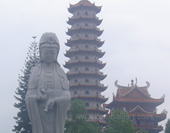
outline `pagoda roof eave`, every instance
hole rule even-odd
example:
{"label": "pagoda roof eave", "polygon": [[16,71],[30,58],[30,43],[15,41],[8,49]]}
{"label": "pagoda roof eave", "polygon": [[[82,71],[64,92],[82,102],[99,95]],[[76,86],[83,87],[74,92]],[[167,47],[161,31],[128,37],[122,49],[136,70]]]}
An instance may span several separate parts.
{"label": "pagoda roof eave", "polygon": [[98,91],[103,92],[109,87],[107,86],[96,84],[81,84],[77,83],[79,84],[70,84],[70,90],[74,89],[73,90],[75,89],[76,86],[76,88],[84,86],[82,87],[85,87],[89,88],[90,87],[91,89],[100,90]]}
{"label": "pagoda roof eave", "polygon": [[68,29],[69,30],[65,33],[70,36],[71,36],[76,32],[84,32],[85,31],[90,32],[94,32],[97,36],[101,36],[104,30],[101,30],[95,27],[89,28],[91,27],[77,27],[79,28],[76,28],[72,29],[74,28]]}
{"label": "pagoda roof eave", "polygon": [[85,64],[83,63],[88,64],[86,63],[90,64],[95,65],[99,68],[101,69],[105,67],[106,63],[103,63],[96,60],[96,61],[82,60],[77,60],[79,61],[76,61],[72,62],[74,61],[68,62],[66,62],[64,66],[66,68],[70,68],[70,66],[77,64]]}
{"label": "pagoda roof eave", "polygon": [[94,17],[90,17],[78,16],[80,17],[76,17],[72,18],[74,17],[68,19],[67,24],[72,25],[76,22],[79,21],[85,21],[85,20],[89,21],[93,21],[97,26],[101,24],[103,20],[104,19],[99,19],[99,18],[92,16]]}
{"label": "pagoda roof eave", "polygon": [[122,98],[114,97],[112,102],[110,103],[105,107],[110,108],[115,104],[118,103],[141,103],[154,104],[156,106],[157,106],[163,103],[164,102],[164,98],[156,99],[148,98],[147,100],[146,98],[140,99],[138,98],[134,99],[126,98]]}
{"label": "pagoda roof eave", "polygon": [[82,1],[78,2],[79,3],[72,5],[74,4],[70,4],[70,8],[69,6],[68,11],[71,13],[75,13],[73,12],[77,9],[86,8],[90,8],[96,11],[96,13],[99,13],[100,12],[102,7],[100,6],[95,6],[97,5],[90,3],[92,2],[86,1]]}
{"label": "pagoda roof eave", "polygon": [[80,37],[76,39],[72,39],[66,40],[68,41],[64,44],[67,46],[71,47],[71,46],[76,44],[79,43],[95,43],[99,46],[97,47],[101,47],[104,43],[104,41],[99,40],[101,39],[95,38],[87,38],[89,39],[85,38],[80,38]]}
{"label": "pagoda roof eave", "polygon": [[92,75],[97,76],[100,80],[104,80],[105,79],[107,75],[104,75],[97,72],[94,73],[90,72],[78,72],[76,73],[67,73],[68,79],[74,76],[83,75]]}
{"label": "pagoda roof eave", "polygon": [[76,54],[74,53],[79,53],[86,52],[87,54],[87,52],[95,54],[93,53],[96,53],[97,54],[99,58],[103,57],[105,53],[106,52],[101,52],[100,50],[96,49],[92,50],[94,49],[75,49],[77,50],[72,50],[66,51],[66,52],[65,56],[67,57],[71,57],[69,56]]}

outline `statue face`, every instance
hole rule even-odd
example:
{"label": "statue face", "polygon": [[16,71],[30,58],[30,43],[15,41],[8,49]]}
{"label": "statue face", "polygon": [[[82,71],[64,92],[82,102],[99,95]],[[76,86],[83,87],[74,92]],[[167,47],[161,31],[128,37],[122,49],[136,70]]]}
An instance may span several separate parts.
{"label": "statue face", "polygon": [[55,61],[56,61],[56,59],[58,55],[58,47],[56,46],[46,45],[46,46],[42,48],[41,57],[43,62],[44,61],[46,63],[51,63]]}

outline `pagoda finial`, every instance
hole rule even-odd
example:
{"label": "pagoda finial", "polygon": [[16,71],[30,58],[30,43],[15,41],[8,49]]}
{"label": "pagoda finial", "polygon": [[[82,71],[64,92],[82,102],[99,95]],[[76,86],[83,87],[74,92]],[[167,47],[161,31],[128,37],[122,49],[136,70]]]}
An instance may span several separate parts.
{"label": "pagoda finial", "polygon": [[131,82],[131,86],[134,86],[134,80],[132,78]]}

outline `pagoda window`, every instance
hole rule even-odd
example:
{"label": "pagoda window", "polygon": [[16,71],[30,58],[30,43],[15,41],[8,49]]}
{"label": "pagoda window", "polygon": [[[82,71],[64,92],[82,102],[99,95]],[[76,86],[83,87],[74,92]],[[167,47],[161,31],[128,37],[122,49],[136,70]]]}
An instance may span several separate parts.
{"label": "pagoda window", "polygon": [[85,71],[89,71],[89,68],[85,68]]}
{"label": "pagoda window", "polygon": [[79,35],[76,35],[76,37],[79,37]]}
{"label": "pagoda window", "polygon": [[74,91],[74,95],[77,95],[77,91]]}
{"label": "pagoda window", "polygon": [[96,67],[95,70],[96,73],[98,71]]}
{"label": "pagoda window", "polygon": [[88,12],[85,12],[85,16],[88,16]]}
{"label": "pagoda window", "polygon": [[89,26],[86,22],[85,26],[88,27]]}
{"label": "pagoda window", "polygon": [[77,15],[78,16],[81,14],[78,12]]}
{"label": "pagoda window", "polygon": [[76,60],[80,59],[76,56],[75,59]]}
{"label": "pagoda window", "polygon": [[78,68],[75,68],[74,71],[77,72],[78,70]]}
{"label": "pagoda window", "polygon": [[78,83],[78,80],[76,79],[75,78],[74,83]]}
{"label": "pagoda window", "polygon": [[84,104],[87,106],[85,107],[89,107],[89,103]]}
{"label": "pagoda window", "polygon": [[98,92],[95,93],[98,95]]}
{"label": "pagoda window", "polygon": [[84,58],[87,60],[90,58],[87,56]]}
{"label": "pagoda window", "polygon": [[75,25],[78,27],[79,27],[79,24]]}
{"label": "pagoda window", "polygon": [[89,35],[85,34],[85,37],[88,38],[88,36]]}
{"label": "pagoda window", "polygon": [[80,47],[76,45],[76,49],[78,49]]}
{"label": "pagoda window", "polygon": [[84,81],[87,83],[89,83],[89,80],[87,79]]}
{"label": "pagoda window", "polygon": [[87,115],[86,118],[89,119],[89,115]]}
{"label": "pagoda window", "polygon": [[88,95],[89,95],[89,91],[85,91],[85,94]]}
{"label": "pagoda window", "polygon": [[99,104],[96,104],[96,107],[99,107]]}
{"label": "pagoda window", "polygon": [[101,116],[97,116],[98,120],[100,117]]}
{"label": "pagoda window", "polygon": [[94,81],[97,83],[98,83],[98,80]]}
{"label": "pagoda window", "polygon": [[87,45],[84,47],[87,49],[90,47]]}

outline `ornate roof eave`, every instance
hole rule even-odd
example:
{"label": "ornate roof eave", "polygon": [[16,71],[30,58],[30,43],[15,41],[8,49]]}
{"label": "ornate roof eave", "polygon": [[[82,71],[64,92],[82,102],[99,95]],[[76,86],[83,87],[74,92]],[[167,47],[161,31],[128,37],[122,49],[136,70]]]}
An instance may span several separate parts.
{"label": "ornate roof eave", "polygon": [[165,120],[167,116],[167,114],[163,113],[159,114],[157,114],[156,113],[155,118],[157,121],[158,122]]}
{"label": "ornate roof eave", "polygon": [[104,19],[99,19],[99,18],[95,16],[91,17],[80,16],[78,17],[72,17],[68,19],[67,24],[72,25],[76,22],[81,21],[85,21],[85,20],[89,21],[93,21],[97,26],[101,24],[103,20]]}
{"label": "ornate roof eave", "polygon": [[72,5],[71,3],[70,6],[68,9],[68,10],[70,13],[74,13],[74,12],[76,9],[89,8],[96,11],[96,13],[99,13],[100,12],[102,7],[100,6],[96,6],[93,2],[93,5],[91,2],[87,1],[82,1],[78,2],[79,3]]}
{"label": "ornate roof eave", "polygon": [[94,74],[95,78],[97,76],[100,80],[104,80],[107,76],[108,75],[104,75],[101,73],[97,72],[91,73],[93,72],[76,72],[72,73],[67,73],[68,80],[69,79],[72,77],[80,75],[89,75],[93,76]]}
{"label": "ornate roof eave", "polygon": [[140,99],[136,99],[122,98],[114,97],[113,101],[112,102],[127,103],[141,103],[154,104],[156,106],[157,106],[163,103],[164,102],[164,98],[156,99],[151,98],[145,99],[147,98]]}
{"label": "ornate roof eave", "polygon": [[96,60],[96,61],[82,60],[79,60],[75,61],[70,61],[66,62],[64,66],[65,68],[69,68],[73,65],[74,67],[75,64],[82,65],[83,63],[87,64],[88,62],[89,66],[91,63],[91,65],[95,65],[99,68],[101,69],[105,67],[106,63],[102,63],[101,61]]}
{"label": "ornate roof eave", "polygon": [[101,103],[105,103],[108,99],[109,98],[105,98],[100,96],[93,96],[87,95],[81,96],[83,95],[76,95],[78,96],[73,96],[70,98],[75,99],[75,98],[82,99],[95,99],[101,102]]}
{"label": "ornate roof eave", "polygon": [[70,55],[75,55],[75,53],[83,53],[83,52],[87,53],[88,51],[88,53],[97,54],[98,57],[100,58],[104,56],[105,52],[101,52],[101,50],[96,49],[92,50],[94,49],[82,49],[78,48],[80,49],[66,51],[66,52],[65,56],[68,57],[72,56]]}
{"label": "ornate roof eave", "polygon": [[104,41],[99,40],[101,39],[95,38],[80,38],[80,37],[76,39],[71,39],[67,40],[67,44],[66,42],[65,45],[71,47],[71,46],[76,44],[79,43],[94,43],[98,45],[98,47],[101,47],[104,43]]}
{"label": "ornate roof eave", "polygon": [[[150,83],[146,81],[147,86],[143,87],[138,87],[137,85],[131,86],[130,87],[128,86],[129,87],[124,86],[122,86],[118,85],[118,81],[116,79],[115,84],[115,85],[118,89],[118,94],[120,97],[124,97],[131,93],[133,90],[137,88],[141,93],[142,94],[146,97],[150,97],[149,93],[147,94],[142,91],[143,90],[145,89],[146,90],[150,87]],[[129,90],[127,93],[123,94],[122,95],[120,91],[121,89],[125,89]]]}
{"label": "ornate roof eave", "polygon": [[75,84],[69,84],[70,86],[71,91],[73,89],[81,87],[79,88],[84,87],[86,87],[92,89],[99,90],[100,92],[104,92],[108,87],[109,86],[105,86],[101,84],[85,84],[75,83],[77,84],[73,83]]}
{"label": "ornate roof eave", "polygon": [[84,31],[89,32],[94,32],[97,36],[101,36],[104,30],[101,30],[95,27],[79,27],[77,28],[73,28],[67,29],[69,30],[65,33],[70,36],[71,36],[77,32],[86,32]]}

